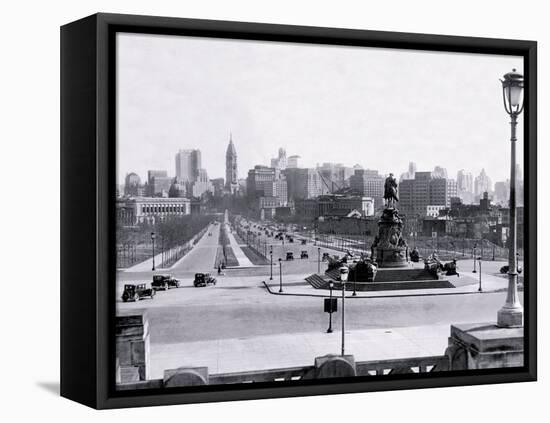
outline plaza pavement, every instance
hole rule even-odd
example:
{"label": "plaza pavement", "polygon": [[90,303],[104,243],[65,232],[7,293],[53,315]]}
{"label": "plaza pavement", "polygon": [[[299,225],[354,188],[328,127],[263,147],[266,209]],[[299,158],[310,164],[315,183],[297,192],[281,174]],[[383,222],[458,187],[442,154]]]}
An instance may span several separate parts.
{"label": "plaza pavement", "polygon": [[[151,379],[162,378],[165,370],[183,367],[208,367],[210,374],[249,371],[313,365],[314,358],[328,354],[341,354],[341,330],[336,327],[332,333],[318,332],[298,333],[236,338],[167,344],[152,344],[150,349],[151,357]],[[447,339],[450,333],[450,328],[448,324],[383,329],[373,329],[346,331],[345,353],[354,355],[355,361],[369,361],[428,356],[443,355],[447,346]]]}

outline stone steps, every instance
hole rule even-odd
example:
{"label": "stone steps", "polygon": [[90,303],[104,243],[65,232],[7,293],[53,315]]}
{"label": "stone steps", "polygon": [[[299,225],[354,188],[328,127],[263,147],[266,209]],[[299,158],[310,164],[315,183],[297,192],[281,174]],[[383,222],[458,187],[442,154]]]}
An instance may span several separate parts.
{"label": "stone steps", "polygon": [[407,281],[429,281],[438,279],[436,275],[427,270],[423,269],[387,269],[381,268],[383,269],[379,269],[373,282],[384,282]]}
{"label": "stone steps", "polygon": [[[400,281],[378,282],[356,282],[355,287],[356,291],[375,291],[408,290],[429,289],[456,288],[450,281],[443,279],[436,279],[434,280],[412,280]],[[304,278],[313,288],[327,290],[329,289],[328,284],[331,279],[315,274],[314,274]],[[346,285],[346,291],[353,291],[354,287],[353,281],[348,281]],[[333,290],[341,290],[341,283],[334,280]]]}
{"label": "stone steps", "polygon": [[[378,269],[373,282],[387,282],[410,281],[430,281],[439,279],[434,274],[427,270],[415,268],[416,269],[406,268],[395,269],[387,268]],[[340,274],[339,269],[333,269],[324,273],[326,276],[334,280],[338,279]],[[349,281],[353,281],[351,277]]]}

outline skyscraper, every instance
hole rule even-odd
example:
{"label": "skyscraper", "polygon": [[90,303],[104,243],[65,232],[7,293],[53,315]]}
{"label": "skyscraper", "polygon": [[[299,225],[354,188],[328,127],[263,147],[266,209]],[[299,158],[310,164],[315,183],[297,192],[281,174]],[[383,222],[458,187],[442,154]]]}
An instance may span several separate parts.
{"label": "skyscraper", "polygon": [[379,174],[377,170],[364,169],[356,168],[353,175],[349,177],[350,188],[359,195],[369,197],[374,199],[374,208],[380,208],[383,204],[384,186],[385,178]]}
{"label": "skyscraper", "polygon": [[457,183],[451,179],[439,177],[434,177],[433,172],[420,172],[416,171],[414,179],[403,180],[399,186],[399,209],[405,215],[413,215],[426,216],[432,211],[441,208],[448,208],[451,204],[451,198],[457,196]]}
{"label": "skyscraper", "polygon": [[309,168],[287,168],[284,172],[286,177],[287,185],[288,200],[307,199],[315,198],[323,193],[322,183],[321,178],[317,169]]}
{"label": "skyscraper", "polygon": [[492,193],[492,182],[486,173],[484,169],[482,169],[479,175],[475,179],[474,185],[475,191],[475,195],[481,198],[484,192]]}
{"label": "skyscraper", "polygon": [[471,173],[467,172],[463,169],[462,169],[458,171],[457,176],[457,186],[459,193],[464,192],[472,193],[473,191],[473,177]]}
{"label": "skyscraper", "polygon": [[143,193],[143,189],[141,187],[141,179],[137,174],[132,172],[126,175],[125,180],[124,190],[124,194],[130,196],[138,196]]}
{"label": "skyscraper", "polygon": [[443,178],[447,179],[448,177],[446,168],[444,168],[440,166],[435,166],[434,170],[432,173],[433,178]]}
{"label": "skyscraper", "polygon": [[278,157],[276,158],[272,158],[271,161],[271,167],[276,169],[283,170],[287,167],[287,161],[286,150],[282,148],[279,148],[278,153]]}
{"label": "skyscraper", "polygon": [[298,168],[298,161],[300,158],[301,157],[297,155],[293,155],[293,156],[288,157],[287,168]]}
{"label": "skyscraper", "polygon": [[186,149],[184,150],[180,150],[176,155],[175,162],[176,160],[176,178],[181,182],[193,182],[197,179],[201,165],[201,154],[200,150],[196,149]]}
{"label": "skyscraper", "polygon": [[409,162],[408,171],[400,175],[400,181],[411,179],[414,179],[417,168],[416,163],[414,162]]}
{"label": "skyscraper", "polygon": [[470,204],[474,202],[473,185],[473,178],[472,174],[462,169],[457,172],[457,192],[458,196],[464,204]]}
{"label": "skyscraper", "polygon": [[238,189],[237,157],[236,150],[232,140],[232,134],[230,134],[230,138],[226,153],[226,190],[232,194],[236,193]]}

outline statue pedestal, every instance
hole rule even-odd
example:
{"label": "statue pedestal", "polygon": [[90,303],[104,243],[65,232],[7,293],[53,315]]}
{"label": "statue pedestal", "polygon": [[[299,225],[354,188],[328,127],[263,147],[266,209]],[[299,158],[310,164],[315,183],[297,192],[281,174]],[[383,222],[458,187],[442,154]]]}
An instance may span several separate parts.
{"label": "statue pedestal", "polygon": [[377,237],[373,245],[373,249],[376,254],[376,260],[378,267],[382,268],[395,267],[407,267],[407,245],[405,241],[402,237],[402,229],[403,223],[396,208],[385,208],[378,223],[379,228]]}
{"label": "statue pedestal", "polygon": [[451,325],[451,334],[446,354],[450,360],[450,370],[484,369],[488,368],[521,367],[524,362],[524,341],[523,328],[502,328],[493,323],[472,323],[466,324]]}
{"label": "statue pedestal", "polygon": [[409,267],[406,259],[406,248],[397,248],[393,249],[389,248],[376,248],[376,260],[379,268],[396,268]]}

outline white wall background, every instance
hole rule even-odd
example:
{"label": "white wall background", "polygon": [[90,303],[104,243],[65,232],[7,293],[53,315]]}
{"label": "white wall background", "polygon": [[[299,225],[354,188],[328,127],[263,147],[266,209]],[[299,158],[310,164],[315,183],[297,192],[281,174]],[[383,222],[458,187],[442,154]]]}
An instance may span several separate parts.
{"label": "white wall background", "polygon": [[[61,398],[55,393],[59,374],[59,96],[59,26],[98,11],[350,28],[537,40],[539,44],[539,180],[547,181],[549,177],[548,159],[549,117],[550,34],[545,1],[515,1],[486,2],[467,0],[448,2],[423,0],[363,1],[280,1],[212,0],[171,2],[162,0],[149,1],[137,0],[129,1],[84,0],[80,1],[12,1],[3,3],[0,41],[2,56],[0,85],[1,125],[0,171],[2,184],[1,217],[1,244],[0,321],[2,337],[0,341],[0,415],[3,421],[96,421],[172,421],[285,421],[395,421],[420,422],[543,421],[548,399],[548,335],[544,336],[550,314],[544,307],[547,277],[544,273],[539,276],[539,382],[533,383],[286,399],[96,412]],[[545,218],[550,210],[548,191],[541,182],[539,192],[539,240],[550,236]],[[539,241],[539,261],[550,253]]]}

